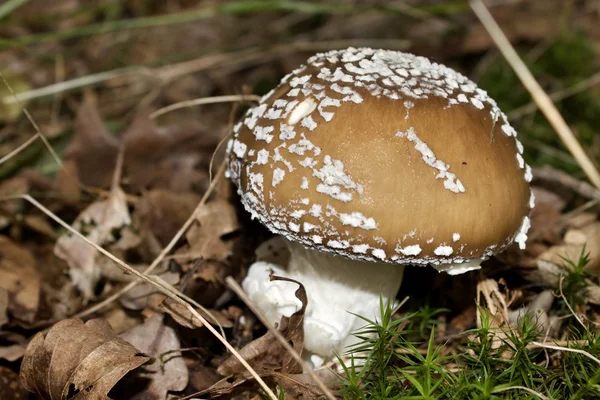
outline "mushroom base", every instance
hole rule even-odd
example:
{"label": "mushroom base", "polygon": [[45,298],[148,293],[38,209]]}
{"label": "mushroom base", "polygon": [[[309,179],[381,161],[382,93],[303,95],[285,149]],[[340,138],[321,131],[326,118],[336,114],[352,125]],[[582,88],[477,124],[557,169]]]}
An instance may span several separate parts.
{"label": "mushroom base", "polygon": [[285,276],[301,282],[305,287],[308,299],[304,322],[305,338],[305,350],[322,357],[329,357],[336,353],[343,353],[345,347],[354,344],[358,340],[350,334],[366,324],[358,315],[371,319],[378,319],[380,314],[380,298],[385,302],[393,302],[402,281],[404,266],[396,264],[376,263],[352,260],[338,256],[308,249],[299,244],[285,240],[290,254],[289,261],[285,267],[260,260],[252,265],[242,285],[251,300],[264,314],[271,323],[279,323],[282,316],[290,316],[301,308],[301,304],[294,294],[298,287],[294,283],[279,281],[269,281],[269,273]]}

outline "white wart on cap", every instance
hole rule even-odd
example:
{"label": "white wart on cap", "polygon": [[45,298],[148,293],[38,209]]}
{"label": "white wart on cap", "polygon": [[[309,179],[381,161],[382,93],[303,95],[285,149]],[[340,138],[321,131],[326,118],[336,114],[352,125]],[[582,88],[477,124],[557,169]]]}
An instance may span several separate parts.
{"label": "white wart on cap", "polygon": [[515,240],[524,247],[533,200],[528,183],[531,179],[531,171],[522,158],[523,148],[505,115],[485,92],[464,76],[449,68],[425,58],[395,51],[350,48],[316,55],[305,65],[286,76],[275,90],[263,97],[259,105],[251,109],[234,130],[234,137],[229,144],[229,175],[236,184],[246,209],[272,231],[309,247],[359,260],[406,264],[454,264],[487,257],[504,249]]}

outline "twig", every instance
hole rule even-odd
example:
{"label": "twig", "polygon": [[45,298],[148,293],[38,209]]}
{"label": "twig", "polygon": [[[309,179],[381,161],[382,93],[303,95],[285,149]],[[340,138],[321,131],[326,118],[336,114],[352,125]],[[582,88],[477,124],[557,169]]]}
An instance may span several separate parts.
{"label": "twig", "polygon": [[496,389],[491,393],[498,393],[505,392],[511,390],[522,390],[538,397],[543,400],[549,400],[549,398],[540,393],[533,390],[529,388],[522,386],[511,386],[509,387]]}
{"label": "twig", "polygon": [[[142,274],[149,274],[162,262],[165,257],[173,248],[194,221],[198,212],[204,205],[213,191],[216,185],[222,176],[225,169],[225,162],[220,167],[215,179],[211,182],[207,190],[193,212],[176,234],[156,258]],[[120,290],[102,301],[75,315],[75,316],[80,318],[96,312],[115,301],[142,281],[138,280],[131,282]]]}
{"label": "twig", "polygon": [[63,169],[63,164],[61,159],[52,147],[49,142],[45,136],[41,131],[38,125],[34,120],[29,112],[17,97],[15,93],[10,85],[5,78],[1,71],[0,74],[0,78],[9,91],[11,95],[15,100],[23,111],[26,116],[36,131],[36,134],[40,137],[44,144],[48,149],[57,164]]}
{"label": "twig", "polygon": [[283,346],[311,377],[326,397],[330,400],[336,400],[336,398],[322,381],[306,363],[302,358],[282,335],[277,328],[275,328],[257,308],[251,301],[237,282],[231,276],[227,276],[226,282],[230,289],[235,292],[238,296],[251,310]]}
{"label": "twig", "polygon": [[154,119],[169,112],[183,108],[186,108],[198,105],[232,102],[251,101],[259,101],[261,96],[253,95],[225,95],[223,96],[219,96],[199,98],[175,103],[157,110],[150,114],[150,117]]}
{"label": "twig", "polygon": [[[386,40],[334,40],[310,42],[304,42],[284,43],[264,48],[257,47],[240,49],[230,49],[225,53],[207,55],[194,59],[173,64],[153,68],[141,66],[134,66],[102,72],[68,80],[17,94],[17,99],[23,101],[29,100],[73,90],[100,83],[117,79],[132,80],[141,75],[147,76],[159,81],[168,82],[178,77],[208,69],[225,63],[238,65],[254,61],[265,62],[274,57],[279,57],[292,52],[305,51],[324,51],[336,48],[344,48],[350,46],[360,46],[404,49],[409,46],[409,42],[405,40],[392,39]],[[11,96],[0,99],[4,104],[12,104],[18,101]]]}
{"label": "twig", "polygon": [[563,292],[562,286],[565,276],[564,278],[564,275],[560,277],[559,284],[559,292],[561,297],[575,318],[580,324],[584,329],[586,331],[588,331],[588,328],[583,322],[579,316],[573,309],[569,302],[567,300]]}
{"label": "twig", "polygon": [[560,351],[570,352],[580,354],[585,356],[592,360],[598,364],[600,364],[600,359],[599,359],[595,357],[591,354],[590,353],[580,349],[576,349],[568,347],[558,346],[541,343],[532,340],[531,344],[533,344],[541,348],[545,348]]}
{"label": "twig", "polygon": [[[600,71],[590,77],[564,89],[553,93],[549,95],[550,99],[555,103],[582,92],[600,84]],[[508,119],[517,119],[534,112],[538,107],[534,101],[530,103],[517,108],[507,113]]]}
{"label": "twig", "polygon": [[114,262],[125,272],[133,275],[155,287],[161,292],[170,298],[186,307],[189,312],[195,317],[199,319],[204,325],[218,340],[222,342],[225,346],[242,364],[273,400],[278,399],[272,391],[254,370],[214,327],[185,300],[182,298],[183,294],[173,287],[165,282],[154,277],[148,276],[131,267],[126,263],[108,251],[98,245],[66,223],[55,214],[29,195],[18,195],[1,197],[2,200],[7,200],[20,198],[26,200],[38,208],[45,214],[71,233],[91,246]]}
{"label": "twig", "polygon": [[39,88],[20,93],[15,96],[6,97],[0,100],[5,104],[12,104],[27,101],[46,96],[65,92],[71,90],[80,88],[121,77],[132,75],[136,76],[148,70],[148,68],[135,66],[131,67],[122,68],[85,76],[52,84]]}
{"label": "twig", "polygon": [[5,156],[0,159],[0,165],[12,158],[25,149],[41,136],[38,132],[22,144],[12,151]]}
{"label": "twig", "polygon": [[581,181],[564,172],[549,166],[538,167],[533,169],[533,181],[541,181],[555,183],[576,193],[588,199],[596,200],[600,200],[600,190],[586,182]]}
{"label": "twig", "polygon": [[[543,345],[547,345],[549,343],[554,346],[568,347],[570,345],[579,345],[584,346],[589,345],[589,340],[557,340],[544,338]],[[526,347],[526,349],[533,349],[544,348],[537,345],[541,342],[536,342],[534,343],[529,343]]]}
{"label": "twig", "polygon": [[544,114],[559,136],[569,151],[570,151],[594,186],[600,189],[600,175],[594,165],[577,140],[575,136],[565,121],[548,95],[544,91],[525,64],[519,56],[488,10],[484,3],[480,0],[470,0],[469,4],[492,38],[507,61],[511,66],[540,109]]}

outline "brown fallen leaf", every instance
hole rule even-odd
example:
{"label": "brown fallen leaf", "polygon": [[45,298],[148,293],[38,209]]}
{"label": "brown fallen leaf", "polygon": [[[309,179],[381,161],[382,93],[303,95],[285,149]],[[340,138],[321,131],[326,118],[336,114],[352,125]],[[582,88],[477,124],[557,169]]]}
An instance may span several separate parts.
{"label": "brown fallen leaf", "polygon": [[141,221],[141,225],[150,230],[164,247],[167,244],[191,215],[200,201],[200,197],[192,193],[177,193],[165,190],[154,190],[144,193],[136,209],[136,212]]}
{"label": "brown fallen leaf", "polygon": [[23,386],[29,391],[37,394],[46,399],[108,399],[107,395],[111,388],[127,373],[148,361],[149,357],[141,353],[129,343],[115,335],[110,326],[105,320],[95,319],[85,322],[74,318],[61,321],[54,325],[46,335],[39,333],[32,339],[27,348],[21,367],[20,375]]}
{"label": "brown fallen leaf", "polygon": [[569,268],[569,264],[565,260],[569,260],[576,264],[581,254],[585,253],[589,254],[589,262],[586,267],[589,272],[600,273],[600,222],[594,221],[578,228],[569,229],[565,234],[563,238],[564,243],[553,246],[539,256],[539,260],[548,261],[558,265],[564,265]]}
{"label": "brown fallen leaf", "polygon": [[[166,298],[160,305],[161,309],[168,313],[178,324],[191,329],[204,327],[204,324],[190,312],[189,309],[180,303],[175,301],[170,298]],[[222,312],[214,310],[208,310],[210,314],[207,313],[202,310],[198,309],[196,311],[210,322],[224,328],[231,328],[233,324]]]}
{"label": "brown fallen leaf", "polygon": [[147,320],[144,324],[136,326],[119,336],[131,343],[141,350],[155,358],[154,363],[146,365],[142,370],[138,371],[136,378],[142,378],[146,381],[140,389],[136,384],[129,387],[130,392],[125,398],[132,400],[161,400],[165,399],[169,391],[183,391],[188,383],[189,375],[187,367],[180,353],[180,342],[174,330],[164,324],[164,315],[156,314]]}
{"label": "brown fallen leaf", "polygon": [[[193,167],[199,160],[199,155],[190,152],[196,143],[203,139],[192,129],[179,129],[175,126],[158,127],[148,113],[139,115],[124,133],[122,139],[126,149],[125,160],[125,165],[130,183],[138,189],[151,187],[156,188],[167,188],[173,190],[178,186],[185,191],[191,191],[192,182],[201,180],[204,176],[194,171]],[[189,184],[181,184],[181,176],[176,176],[185,174]],[[148,165],[153,165],[153,168],[148,168]]]}
{"label": "brown fallen leaf", "polygon": [[[117,241],[116,232],[131,224],[131,220],[124,193],[119,187],[113,187],[109,198],[92,203],[76,218],[72,226],[93,242],[101,246],[107,245]],[[64,260],[69,265],[69,273],[73,282],[82,293],[87,301],[93,297],[93,291],[102,274],[102,270],[97,266],[97,258],[102,257],[97,250],[78,237],[68,231],[57,240],[54,250],[56,256]]]}
{"label": "brown fallen leaf", "polygon": [[477,294],[476,303],[478,307],[477,320],[477,327],[481,329],[482,323],[481,316],[481,312],[487,312],[490,318],[490,327],[494,329],[506,326],[508,323],[508,306],[505,297],[501,292],[499,288],[498,282],[492,279],[485,279],[477,283]]}
{"label": "brown fallen leaf", "polygon": [[70,172],[76,172],[79,179],[84,185],[95,187],[110,187],[114,169],[116,164],[119,146],[119,139],[108,132],[97,109],[96,103],[93,97],[87,95],[77,112],[73,138],[64,153],[65,160],[74,162],[74,167],[70,164]]}
{"label": "brown fallen leaf", "polygon": [[228,202],[221,200],[216,200],[207,203],[196,213],[196,222],[191,226],[186,235],[189,246],[187,254],[190,259],[212,259],[220,261],[226,260],[232,253],[233,244],[229,241],[224,241],[223,237],[236,231],[240,228],[235,207]]}
{"label": "brown fallen leaf", "polygon": [[223,378],[217,373],[215,368],[203,365],[199,363],[197,358],[187,358],[186,356],[185,360],[189,370],[190,376],[190,385],[188,389],[190,391],[198,392],[207,389]]}
{"label": "brown fallen leaf", "polygon": [[[0,183],[0,196],[9,196],[17,194],[24,194],[29,192],[30,186],[28,179],[23,176],[17,176],[5,180]],[[11,200],[0,202],[0,229],[2,229],[9,225],[22,211],[22,207],[24,200],[20,199]]]}
{"label": "brown fallen leaf", "polygon": [[470,306],[449,321],[449,329],[454,332],[458,332],[462,333],[474,325],[476,317],[477,310],[475,306]]}
{"label": "brown fallen leaf", "polygon": [[[506,298],[505,294],[501,292],[497,281],[490,279],[481,280],[477,285],[477,294],[476,303],[478,308],[476,316],[477,328],[482,328],[483,314],[486,314],[486,318],[489,322],[488,327],[494,336],[491,345],[493,349],[498,348],[508,339],[511,330],[508,307],[509,303]],[[505,359],[512,359],[513,353],[509,350],[505,350],[501,356]],[[511,333],[516,334],[516,332]]]}
{"label": "brown fallen leaf", "polygon": [[[273,333],[269,331],[263,336],[251,342],[240,350],[240,355],[260,374],[276,372],[287,374],[296,374],[302,372],[302,367],[281,344]],[[289,317],[282,317],[278,329],[298,354],[302,354],[304,343],[304,333],[303,324],[307,301],[306,291],[301,283],[292,279],[272,275],[271,279],[297,283],[299,287],[294,294],[302,303],[302,307]],[[218,367],[217,372],[222,375],[248,378],[247,371],[236,357],[231,356]]]}
{"label": "brown fallen leaf", "polygon": [[[277,383],[285,394],[285,400],[312,400],[323,399],[324,397],[322,390],[318,387],[310,375],[306,373],[302,374],[285,374],[274,372],[273,376]],[[321,381],[331,387],[332,387],[341,382],[343,378],[329,369],[321,369],[314,372]]]}
{"label": "brown fallen leaf", "polygon": [[[176,125],[158,128],[148,114],[140,114],[130,125],[120,138],[108,132],[97,109],[95,98],[91,95],[86,97],[83,103],[78,109],[73,138],[65,153],[65,160],[69,174],[77,176],[84,185],[94,187],[109,187],[117,160],[118,150],[122,143],[126,147],[124,163],[127,174],[127,182],[137,191],[150,188],[163,188],[181,192],[188,192],[207,180],[207,176],[195,168],[202,158],[201,150],[206,141],[202,135],[198,135],[198,129],[189,129]],[[65,173],[61,171],[61,189],[77,195],[77,189],[72,182],[64,182]]]}
{"label": "brown fallen leaf", "polygon": [[[12,317],[20,321],[29,322],[33,321],[39,306],[40,288],[41,282],[39,273],[37,270],[37,263],[30,251],[18,245],[4,236],[0,236],[0,292],[3,292],[8,296],[8,302],[5,308]],[[0,321],[2,318],[2,296],[4,296],[0,293]]]}
{"label": "brown fallen leaf", "polygon": [[[142,282],[123,295],[119,300],[120,304],[130,310],[140,310],[147,308],[158,310],[159,306],[166,296],[154,286],[146,282]],[[167,271],[156,275],[163,281],[171,285],[176,285],[180,280],[180,275],[176,272]]]}

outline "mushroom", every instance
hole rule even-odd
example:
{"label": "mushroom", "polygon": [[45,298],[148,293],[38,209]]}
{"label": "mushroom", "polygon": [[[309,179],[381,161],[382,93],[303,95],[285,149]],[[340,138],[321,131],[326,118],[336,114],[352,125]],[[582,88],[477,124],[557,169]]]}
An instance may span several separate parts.
{"label": "mushroom", "polygon": [[251,266],[243,285],[251,300],[275,323],[301,307],[294,295],[296,284],[281,281],[269,282],[269,271],[303,282],[309,298],[305,316],[305,351],[326,358],[353,342],[351,332],[365,324],[356,314],[372,319],[379,315],[380,299],[392,302],[400,286],[405,265],[429,265],[453,275],[480,268],[481,262],[515,242],[524,248],[530,223],[528,217],[534,201],[530,188],[531,170],[522,158],[523,148],[506,116],[484,90],[456,71],[423,57],[396,51],[348,48],[315,55],[286,77],[235,125],[233,137],[228,144],[228,175],[235,184],[246,211],[285,241],[291,257],[285,266],[259,260]]}

